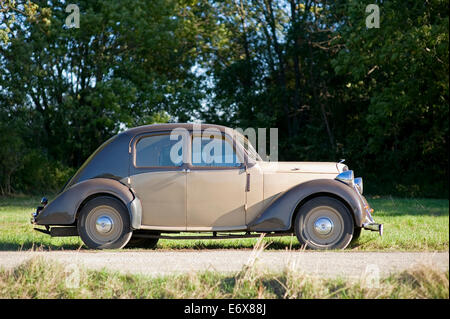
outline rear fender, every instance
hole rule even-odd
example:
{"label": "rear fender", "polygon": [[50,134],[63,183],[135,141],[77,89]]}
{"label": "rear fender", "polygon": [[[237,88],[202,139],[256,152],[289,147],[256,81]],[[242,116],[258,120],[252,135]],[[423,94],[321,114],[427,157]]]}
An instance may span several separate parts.
{"label": "rear fender", "polygon": [[141,225],[142,213],[142,208],[140,200],[134,194],[130,188],[116,180],[104,178],[93,178],[79,183],[72,186],[60,194],[41,211],[35,220],[37,225],[71,225],[75,223],[79,211],[88,200],[97,196],[104,195],[108,195],[117,198],[126,206],[130,216],[130,224],[133,229],[139,229]]}

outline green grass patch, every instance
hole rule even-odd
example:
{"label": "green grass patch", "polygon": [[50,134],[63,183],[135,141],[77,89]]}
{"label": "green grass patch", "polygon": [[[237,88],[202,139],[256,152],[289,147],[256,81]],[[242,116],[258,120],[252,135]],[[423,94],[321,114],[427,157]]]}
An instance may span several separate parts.
{"label": "green grass patch", "polygon": [[12,270],[0,270],[0,298],[166,298],[193,298],[197,299],[212,298],[327,298],[359,299],[392,298],[449,298],[449,272],[438,270],[429,266],[422,266],[386,277],[368,281],[364,279],[348,280],[342,278],[328,279],[312,277],[287,269],[280,273],[268,273],[260,271],[255,266],[245,267],[239,272],[232,274],[223,274],[215,272],[205,272],[155,277],[139,275],[126,275],[115,272],[87,270],[83,268],[76,268],[54,262],[50,263],[41,258],[34,258]]}
{"label": "green grass patch", "polygon": [[0,250],[17,250],[40,249],[77,249],[84,243],[77,237],[73,237],[53,238],[45,234],[39,233],[33,229],[33,225],[30,224],[31,213],[35,211],[40,201],[40,197],[31,196],[19,196],[10,198],[4,197],[0,197]]}
{"label": "green grass patch", "polygon": [[[368,198],[369,202],[375,210],[374,217],[377,222],[384,224],[384,236],[380,237],[376,232],[363,231],[359,240],[349,246],[349,249],[361,251],[449,251],[449,200],[427,199],[377,198]],[[55,238],[34,231],[29,221],[31,213],[39,203],[39,198],[23,196],[10,198],[0,198],[0,250],[54,249],[77,249],[83,245],[81,240],[77,237]],[[160,240],[157,249],[252,249],[258,239],[229,239],[225,240]],[[271,243],[266,249],[302,249],[295,237],[264,238],[265,243]]]}

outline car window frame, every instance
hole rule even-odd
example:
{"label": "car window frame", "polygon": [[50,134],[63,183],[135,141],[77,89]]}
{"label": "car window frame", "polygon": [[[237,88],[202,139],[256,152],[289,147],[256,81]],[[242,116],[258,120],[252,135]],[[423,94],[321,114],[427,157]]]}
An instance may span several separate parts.
{"label": "car window frame", "polygon": [[[188,145],[189,149],[188,156],[188,168],[192,170],[241,170],[247,168],[247,158],[244,153],[240,148],[237,143],[235,139],[225,132],[221,131],[216,132],[210,135],[216,135],[220,133],[222,137],[227,138],[232,144],[233,150],[238,157],[241,162],[239,166],[208,166],[192,165],[192,156],[193,152],[192,148],[194,135],[199,135],[199,133],[197,132],[190,131],[190,135]],[[204,130],[200,133],[203,134]]]}
{"label": "car window frame", "polygon": [[131,155],[131,159],[134,169],[139,169],[139,170],[143,169],[154,170],[178,170],[182,169],[186,167],[186,159],[190,154],[189,145],[189,141],[190,135],[183,133],[181,133],[185,135],[184,140],[185,146],[184,144],[183,149],[187,151],[188,154],[183,154],[183,161],[181,165],[177,166],[176,165],[170,166],[138,166],[136,162],[137,155],[137,151],[136,147],[140,140],[149,137],[163,135],[168,135],[170,138],[171,131],[165,131],[161,131],[147,132],[137,135],[133,138]]}

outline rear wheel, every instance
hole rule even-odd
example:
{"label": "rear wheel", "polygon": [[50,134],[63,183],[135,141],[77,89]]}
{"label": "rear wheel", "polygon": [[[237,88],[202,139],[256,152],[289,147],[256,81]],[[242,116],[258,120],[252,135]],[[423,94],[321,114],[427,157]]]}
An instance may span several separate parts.
{"label": "rear wheel", "polygon": [[101,196],[91,200],[82,208],[77,222],[77,226],[80,237],[87,246],[92,249],[118,249],[124,247],[130,239],[132,234],[128,212],[122,202],[112,197]]}
{"label": "rear wheel", "polygon": [[345,205],[338,200],[330,197],[317,197],[305,203],[300,209],[296,217],[294,226],[296,235],[300,243],[311,249],[327,250],[328,249],[342,249],[346,248],[352,239],[354,228],[353,218]]}

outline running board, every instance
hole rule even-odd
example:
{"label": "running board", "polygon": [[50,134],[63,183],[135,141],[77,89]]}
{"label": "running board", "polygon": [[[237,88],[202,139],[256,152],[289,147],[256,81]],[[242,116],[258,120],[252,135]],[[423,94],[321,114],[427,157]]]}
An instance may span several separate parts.
{"label": "running board", "polygon": [[229,239],[252,238],[256,238],[261,237],[262,234],[265,234],[265,237],[275,237],[290,236],[294,233],[265,233],[253,234],[247,233],[243,235],[235,235],[231,234],[225,235],[215,234],[211,236],[207,236],[203,235],[199,236],[173,236],[150,234],[141,233],[137,233],[132,236],[136,238],[152,238],[180,240],[197,239]]}

